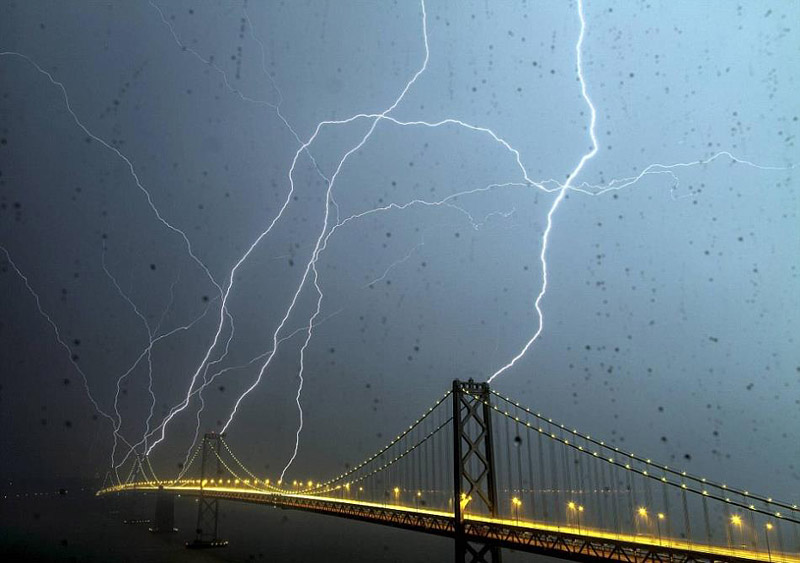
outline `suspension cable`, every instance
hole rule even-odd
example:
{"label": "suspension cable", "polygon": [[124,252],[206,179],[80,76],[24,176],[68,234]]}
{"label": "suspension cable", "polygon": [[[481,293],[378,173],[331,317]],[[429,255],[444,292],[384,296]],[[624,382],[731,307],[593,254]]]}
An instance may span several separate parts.
{"label": "suspension cable", "polygon": [[[630,458],[649,467],[653,467],[675,476],[734,494],[739,494],[750,499],[772,505],[789,510],[798,510],[798,505],[774,500],[770,497],[765,497],[718,483],[680,471],[673,469],[666,465],[657,464],[649,459],[639,457],[632,453],[621,452],[618,447],[614,447],[597,440],[575,430],[570,430],[572,434],[606,450],[612,451],[616,454]],[[507,397],[504,397],[492,389],[492,394],[513,406],[522,409],[529,415],[545,423],[556,426],[562,429],[567,428],[563,425],[532,411]],[[744,507],[749,509],[749,504]],[[775,516],[777,514],[769,514]]]}
{"label": "suspension cable", "polygon": [[[524,422],[479,397],[472,395],[477,400],[481,401],[497,412],[524,427],[535,430],[548,437],[554,442],[558,442],[569,447],[623,469],[676,488],[751,511],[797,524],[800,524],[800,520],[794,516],[788,516],[780,512],[774,512],[762,509],[750,504],[714,494],[705,489],[696,489],[687,485],[685,481],[689,480],[706,484],[704,480],[691,477],[665,467],[657,466],[651,462],[647,465],[678,476],[681,482],[672,481],[664,477],[659,477],[646,470],[641,470],[629,464],[623,463],[612,457],[603,457],[597,452],[592,452],[566,439],[560,438],[553,433],[547,432],[541,427],[532,426],[530,422]],[[750,499],[781,507],[788,506],[791,511],[791,506],[769,499],[764,499],[744,491],[736,493]],[[609,446],[591,439],[573,430],[574,435],[580,438],[585,438],[596,445],[606,449],[611,449]],[[540,420],[544,420],[549,424],[554,425],[556,424],[521,407]],[[626,454],[614,449],[620,455],[643,461],[632,454]],[[735,491],[735,489],[717,485],[717,487],[729,491]],[[513,402],[500,396],[493,392],[497,396],[516,406]]]}
{"label": "suspension cable", "polygon": [[[384,470],[414,451],[449,424],[452,419],[452,416],[436,428],[411,447],[409,447],[401,454],[369,473],[356,478],[349,482],[351,485],[362,481]],[[317,494],[334,490],[329,486],[338,480],[332,480],[325,483],[321,483],[316,487],[302,490],[297,492],[302,494],[307,493],[313,493]]]}
{"label": "suspension cable", "polygon": [[441,404],[450,396],[453,390],[448,390],[448,392],[431,407],[426,412],[420,419],[418,419],[403,432],[394,439],[387,445],[364,461],[355,466],[344,473],[319,484],[323,487],[339,481],[354,473],[373,461],[406,436],[412,431],[423,421]]}

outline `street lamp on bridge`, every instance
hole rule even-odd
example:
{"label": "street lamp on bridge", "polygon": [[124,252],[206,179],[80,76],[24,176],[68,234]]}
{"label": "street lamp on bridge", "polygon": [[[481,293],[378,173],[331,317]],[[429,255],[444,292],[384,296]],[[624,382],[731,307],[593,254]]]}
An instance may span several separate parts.
{"label": "street lamp on bridge", "polygon": [[[585,508],[581,505],[579,505],[573,501],[569,501],[567,504],[567,508],[572,512],[576,513],[577,525],[579,532],[581,527],[581,515]],[[567,515],[567,525],[570,525],[569,518],[569,512]]]}
{"label": "street lamp on bridge", "polygon": [[770,562],[771,563],[772,562],[771,553],[771,548],[769,538],[769,533],[773,528],[774,527],[771,523],[767,522],[765,525],[765,534],[766,544],[768,552],[768,558]]}
{"label": "street lamp on bridge", "polygon": [[636,533],[641,533],[640,530],[639,519],[641,519],[644,527],[644,534],[648,534],[649,522],[648,516],[649,516],[647,508],[643,506],[641,506],[636,509],[636,517],[634,521]]}
{"label": "street lamp on bridge", "polygon": [[739,528],[741,533],[742,543],[744,543],[744,535],[741,531],[742,525],[742,520],[740,515],[736,514],[731,516],[730,521],[733,527],[732,538],[734,545],[736,545],[736,529]]}
{"label": "street lamp on bridge", "polygon": [[521,500],[517,497],[516,496],[511,499],[512,506],[516,514],[516,519],[518,525],[519,523],[519,509],[522,504]]}

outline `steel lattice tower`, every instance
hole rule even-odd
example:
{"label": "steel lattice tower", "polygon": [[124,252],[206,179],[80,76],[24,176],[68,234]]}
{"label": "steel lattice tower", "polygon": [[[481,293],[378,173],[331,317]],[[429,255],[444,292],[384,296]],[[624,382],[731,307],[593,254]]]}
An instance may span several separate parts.
{"label": "steel lattice tower", "polygon": [[[204,490],[208,482],[207,464],[211,463],[215,468],[214,478],[219,479],[222,474],[221,445],[222,435],[213,432],[204,434],[202,448],[201,471],[201,483],[196,530],[196,536],[193,542],[187,543],[187,547],[194,548],[221,547],[226,546],[228,542],[219,538],[218,533],[219,499],[205,497]],[[212,456],[216,458],[216,464],[213,464]]]}
{"label": "steel lattice tower", "polygon": [[454,379],[452,392],[453,400],[454,493],[455,557],[456,563],[499,563],[501,559],[500,549],[496,545],[468,540],[465,533],[463,515],[468,505],[473,512],[485,512],[492,517],[497,516],[497,494],[491,420],[490,391],[488,383],[476,383],[471,379],[466,382]]}

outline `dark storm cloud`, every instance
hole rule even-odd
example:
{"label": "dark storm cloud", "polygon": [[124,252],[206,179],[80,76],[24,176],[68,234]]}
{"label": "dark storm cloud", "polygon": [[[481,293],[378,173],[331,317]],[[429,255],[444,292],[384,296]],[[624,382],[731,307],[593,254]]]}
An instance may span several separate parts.
{"label": "dark storm cloud", "polygon": [[[503,392],[570,424],[670,463],[682,464],[746,486],[762,478],[759,462],[768,457],[777,492],[796,486],[799,356],[797,339],[800,298],[797,173],[735,164],[724,155],[707,164],[651,175],[629,188],[594,196],[572,190],[556,214],[549,250],[550,288],[543,302],[545,331],[524,360],[494,382]],[[2,8],[0,50],[26,54],[65,86],[74,112],[89,130],[128,157],[163,218],[184,231],[218,283],[283,205],[297,142],[276,111],[275,104],[301,139],[308,139],[319,122],[386,110],[425,58],[418,4],[260,4],[164,3],[162,15],[148,3],[74,5],[24,2]],[[317,266],[326,300],[306,357],[305,430],[295,471],[302,477],[321,478],[369,454],[434,400],[455,376],[484,379],[516,354],[536,328],[533,300],[541,284],[539,252],[546,213],[555,196],[525,185],[514,156],[488,135],[456,126],[400,126],[384,121],[344,166],[333,192],[341,218],[392,203],[433,200],[495,184],[516,184],[460,197],[443,206],[417,206],[367,215],[334,233]],[[67,111],[61,91],[24,58],[0,56],[0,241],[37,290],[104,410],[112,410],[117,380],[148,345],[147,328],[101,268],[104,245],[108,270],[151,325],[168,331],[200,319],[152,349],[156,421],[181,399],[216,330],[219,296],[178,235],[158,221],[123,159],[82,132]],[[652,163],[694,162],[724,150],[760,165],[782,168],[798,161],[797,6],[776,5],[773,9],[719,4],[588,3],[584,54],[587,88],[598,110],[599,151],[577,180],[595,185],[638,174]],[[588,111],[575,78],[574,48],[579,26],[573,5],[551,2],[463,6],[457,3],[428,5],[429,65],[392,115],[400,121],[457,119],[491,129],[516,148],[533,180],[563,180],[589,146]],[[5,446],[17,455],[2,468],[9,478],[29,474],[91,477],[108,465],[111,426],[92,411],[79,378],[18,276],[2,265],[2,415]],[[327,178],[369,126],[363,121],[324,129],[309,151],[297,161],[294,195],[282,219],[238,271],[229,305],[236,331],[223,367],[240,366],[271,349],[272,334],[296,288],[320,231]],[[251,466],[271,476],[281,469],[293,447],[300,333],[283,344],[262,383],[244,402],[229,437]],[[202,428],[217,429],[257,372],[257,364],[227,372],[206,389]],[[141,437],[149,409],[146,363],[123,382],[118,400],[126,437]],[[169,474],[191,442],[197,402],[176,419],[154,461]],[[283,334],[305,327],[317,296],[307,287]]]}

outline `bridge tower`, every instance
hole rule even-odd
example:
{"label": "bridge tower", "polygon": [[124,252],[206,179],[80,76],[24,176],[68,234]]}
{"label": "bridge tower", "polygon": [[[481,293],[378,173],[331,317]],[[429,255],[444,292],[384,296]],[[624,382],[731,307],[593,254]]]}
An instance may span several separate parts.
{"label": "bridge tower", "polygon": [[[147,499],[131,499],[130,504],[127,508],[133,515],[122,522],[128,525],[135,525],[150,524],[152,520],[141,515],[143,511],[142,501]],[[145,458],[143,454],[137,452],[134,462],[134,469],[126,481],[130,482],[145,481],[150,481],[143,468],[142,461]],[[169,528],[163,527],[160,528],[157,523],[154,527],[149,528],[151,532],[168,532],[172,531],[172,524]],[[163,503],[158,495],[156,501],[155,521],[158,522],[159,508]],[[165,512],[162,507],[161,513]],[[164,519],[165,524],[169,523]]]}
{"label": "bridge tower", "polygon": [[453,405],[454,488],[455,554],[455,563],[499,563],[501,559],[500,547],[492,544],[468,540],[462,515],[468,510],[497,517],[497,500],[495,468],[491,420],[490,391],[488,383],[478,383],[470,379],[466,381],[454,380],[452,389]]}
{"label": "bridge tower", "polygon": [[[218,536],[219,498],[207,498],[203,491],[211,479],[218,479],[223,475],[221,461],[221,435],[211,432],[204,435],[202,447],[202,453],[200,487],[200,492],[195,539],[191,543],[187,542],[186,547],[191,549],[221,547],[228,545],[227,540],[222,540]],[[207,469],[210,465],[215,467],[213,474],[209,475]],[[216,463],[213,463],[212,456],[216,458]]]}

